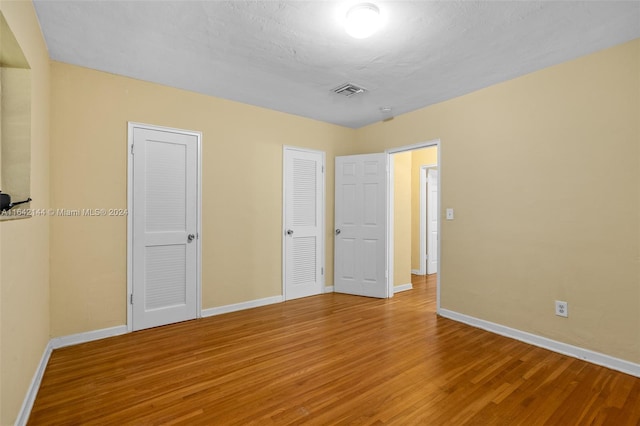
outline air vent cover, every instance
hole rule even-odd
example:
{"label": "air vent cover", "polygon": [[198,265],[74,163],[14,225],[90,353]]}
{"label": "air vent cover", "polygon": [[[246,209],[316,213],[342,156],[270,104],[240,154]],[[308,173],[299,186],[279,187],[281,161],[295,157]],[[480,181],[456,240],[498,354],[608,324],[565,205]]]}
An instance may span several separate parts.
{"label": "air vent cover", "polygon": [[353,95],[365,93],[368,90],[352,83],[346,83],[341,85],[334,89],[333,88],[333,92],[349,97],[353,96]]}

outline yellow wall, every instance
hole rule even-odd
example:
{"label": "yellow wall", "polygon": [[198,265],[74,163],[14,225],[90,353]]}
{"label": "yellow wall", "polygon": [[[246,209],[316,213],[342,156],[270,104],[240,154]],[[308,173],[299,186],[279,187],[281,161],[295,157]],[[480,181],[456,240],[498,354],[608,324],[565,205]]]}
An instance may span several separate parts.
{"label": "yellow wall", "polygon": [[393,155],[394,167],[394,266],[393,274],[394,276],[394,286],[404,285],[411,283],[411,199],[411,186],[412,152],[401,152]]}
{"label": "yellow wall", "polygon": [[[441,223],[441,307],[634,362],[640,362],[640,152],[640,39],[599,52],[445,102],[357,130],[359,152],[380,152],[386,148],[441,138],[441,207],[455,207],[456,220]],[[555,299],[569,302],[569,319],[554,316]]]}
{"label": "yellow wall", "polygon": [[416,270],[420,270],[420,178],[421,165],[432,165],[437,164],[437,147],[431,147],[412,151],[411,176],[411,209],[412,213],[411,218],[411,269]]}
{"label": "yellow wall", "polygon": [[[127,121],[131,121],[201,131],[203,135],[203,245],[202,292],[204,309],[282,294],[281,260],[282,222],[282,145],[306,147],[325,151],[327,155],[326,184],[327,220],[326,285],[333,285],[333,238],[334,156],[348,154],[356,131],[299,117],[61,63],[52,62],[52,165],[51,171],[52,207],[68,209],[97,208],[126,208],[127,182]],[[52,219],[51,245],[52,335],[59,336],[126,324],[126,218],[56,217]]]}
{"label": "yellow wall", "polygon": [[[49,218],[44,216],[27,219],[0,222],[0,396],[0,425],[10,425],[15,421],[29,385],[49,339]],[[27,1],[12,1],[0,0],[0,9],[23,51],[31,69],[31,195],[34,200],[31,204],[32,209],[46,208],[49,203],[49,59],[32,3]]]}

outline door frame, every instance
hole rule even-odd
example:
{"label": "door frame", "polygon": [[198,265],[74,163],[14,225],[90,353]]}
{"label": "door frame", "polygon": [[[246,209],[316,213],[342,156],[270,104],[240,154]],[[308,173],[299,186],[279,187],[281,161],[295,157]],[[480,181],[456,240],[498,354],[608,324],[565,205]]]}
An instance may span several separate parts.
{"label": "door frame", "polygon": [[420,221],[419,225],[420,233],[419,257],[420,261],[418,275],[426,275],[428,270],[426,257],[427,255],[427,246],[428,240],[427,235],[427,221],[428,217],[427,204],[427,197],[426,193],[427,189],[427,174],[429,169],[437,169],[437,164],[420,165]]}
{"label": "door frame", "polygon": [[[441,145],[440,139],[434,139],[432,140],[399,147],[386,149],[387,159],[388,181],[387,196],[387,257],[388,273],[387,284],[389,297],[392,297],[394,293],[393,284],[394,270],[394,216],[393,218],[394,194],[393,190],[394,186],[393,160],[391,162],[391,155],[398,153],[432,147],[437,147],[437,166],[439,170],[439,177],[442,176]],[[435,312],[439,313],[441,309],[440,296],[441,274],[441,238],[439,238],[437,244],[438,268],[436,292],[437,307]],[[441,185],[442,179],[438,178],[438,208],[440,213],[441,207]],[[441,220],[438,220],[438,235],[441,235]]]}
{"label": "door frame", "polygon": [[283,145],[282,156],[282,225],[281,233],[282,239],[282,296],[284,301],[287,301],[286,292],[286,284],[285,280],[286,272],[286,252],[285,248],[286,238],[286,169],[286,154],[287,150],[292,150],[317,154],[321,154],[322,168],[322,180],[321,184],[322,198],[322,206],[321,210],[322,214],[320,226],[321,230],[320,248],[321,282],[321,294],[327,293],[326,282],[326,188],[326,153],[323,151],[293,146],[287,145]]}
{"label": "door frame", "polygon": [[165,131],[195,136],[197,140],[197,187],[196,194],[197,200],[196,241],[196,318],[202,317],[202,283],[201,262],[202,243],[202,132],[133,122],[128,122],[127,145],[127,263],[127,282],[125,300],[127,308],[127,321],[126,325],[128,333],[133,331],[133,307],[131,301],[133,289],[133,212],[134,207],[133,198],[133,186],[134,180],[133,169],[134,165],[133,156],[133,129],[138,128],[159,131]]}

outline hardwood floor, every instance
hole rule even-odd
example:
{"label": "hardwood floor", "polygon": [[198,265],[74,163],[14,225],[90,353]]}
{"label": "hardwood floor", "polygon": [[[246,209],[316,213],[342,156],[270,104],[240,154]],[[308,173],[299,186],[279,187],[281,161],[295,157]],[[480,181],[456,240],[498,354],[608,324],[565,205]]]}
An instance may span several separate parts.
{"label": "hardwood floor", "polygon": [[170,424],[199,425],[291,424],[504,425],[640,425],[640,379],[435,316],[435,278],[414,277],[414,289],[383,300],[336,294],[328,294],[147,330],[53,351],[29,421],[31,425],[81,425]]}

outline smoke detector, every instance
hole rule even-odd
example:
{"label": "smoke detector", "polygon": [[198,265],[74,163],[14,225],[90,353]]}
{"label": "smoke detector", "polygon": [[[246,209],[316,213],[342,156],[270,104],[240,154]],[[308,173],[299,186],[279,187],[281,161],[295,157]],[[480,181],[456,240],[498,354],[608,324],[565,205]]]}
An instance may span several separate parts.
{"label": "smoke detector", "polygon": [[349,97],[367,92],[367,89],[356,85],[352,83],[346,83],[339,86],[333,90],[333,92]]}

